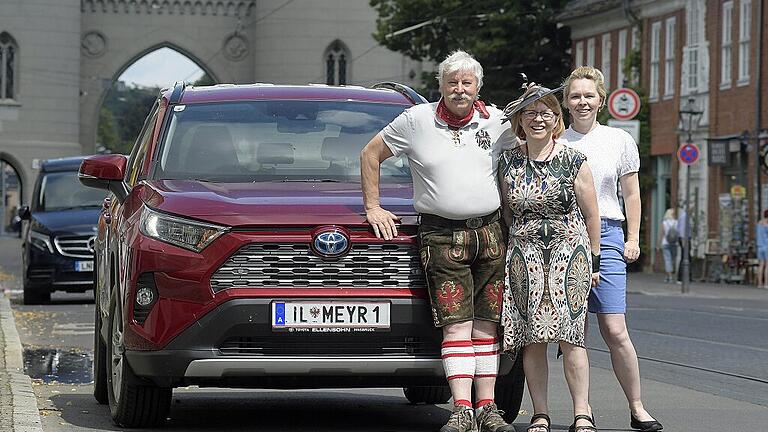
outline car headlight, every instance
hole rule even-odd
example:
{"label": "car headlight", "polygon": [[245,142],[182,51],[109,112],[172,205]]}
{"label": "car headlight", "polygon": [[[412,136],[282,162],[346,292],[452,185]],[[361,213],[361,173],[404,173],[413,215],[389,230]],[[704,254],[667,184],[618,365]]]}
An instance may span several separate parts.
{"label": "car headlight", "polygon": [[191,220],[158,212],[144,206],[140,220],[140,230],[146,236],[199,253],[213,241],[229,230],[227,227]]}
{"label": "car headlight", "polygon": [[29,235],[30,244],[35,247],[41,250],[53,254],[53,247],[49,235],[36,231],[30,230]]}

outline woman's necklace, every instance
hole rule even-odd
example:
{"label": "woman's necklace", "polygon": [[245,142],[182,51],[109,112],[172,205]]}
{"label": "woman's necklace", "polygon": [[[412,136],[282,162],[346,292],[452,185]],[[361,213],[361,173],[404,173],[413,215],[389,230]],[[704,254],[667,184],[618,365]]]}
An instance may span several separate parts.
{"label": "woman's necklace", "polygon": [[526,148],[526,156],[527,156],[529,160],[531,160],[539,162],[544,162],[548,161],[554,150],[556,146],[555,142],[553,141],[552,140],[552,145],[547,155],[544,159],[540,160],[531,159],[530,157],[528,144],[527,143],[525,144]]}

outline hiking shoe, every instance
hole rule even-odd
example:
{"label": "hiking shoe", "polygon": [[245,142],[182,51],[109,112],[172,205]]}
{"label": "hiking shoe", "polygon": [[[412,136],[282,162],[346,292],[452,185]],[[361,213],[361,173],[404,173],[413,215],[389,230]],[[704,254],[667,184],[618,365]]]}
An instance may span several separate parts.
{"label": "hiking shoe", "polygon": [[482,408],[477,416],[477,426],[479,432],[514,432],[516,428],[503,420],[503,411],[499,410],[495,403],[490,403],[482,407]]}
{"label": "hiking shoe", "polygon": [[452,412],[447,422],[440,430],[440,432],[477,432],[474,419],[474,411],[470,408],[463,409],[459,408]]}

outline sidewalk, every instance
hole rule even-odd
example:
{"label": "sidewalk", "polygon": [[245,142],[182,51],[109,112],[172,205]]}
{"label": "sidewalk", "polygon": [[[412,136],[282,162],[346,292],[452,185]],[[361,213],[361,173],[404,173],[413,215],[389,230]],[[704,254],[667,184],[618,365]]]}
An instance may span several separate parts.
{"label": "sidewalk", "polygon": [[758,288],[752,285],[745,285],[718,283],[691,282],[688,293],[682,294],[682,285],[675,283],[664,283],[664,273],[628,273],[628,292],[647,295],[684,296],[707,298],[714,298],[748,300],[768,300],[768,289]]}

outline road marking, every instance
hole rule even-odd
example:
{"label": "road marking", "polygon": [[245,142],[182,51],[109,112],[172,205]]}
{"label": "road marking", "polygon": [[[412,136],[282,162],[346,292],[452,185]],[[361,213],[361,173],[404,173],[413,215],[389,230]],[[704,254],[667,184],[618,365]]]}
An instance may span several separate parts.
{"label": "road marking", "polygon": [[94,323],[69,323],[67,324],[55,324],[52,333],[54,335],[89,335],[94,333]]}

